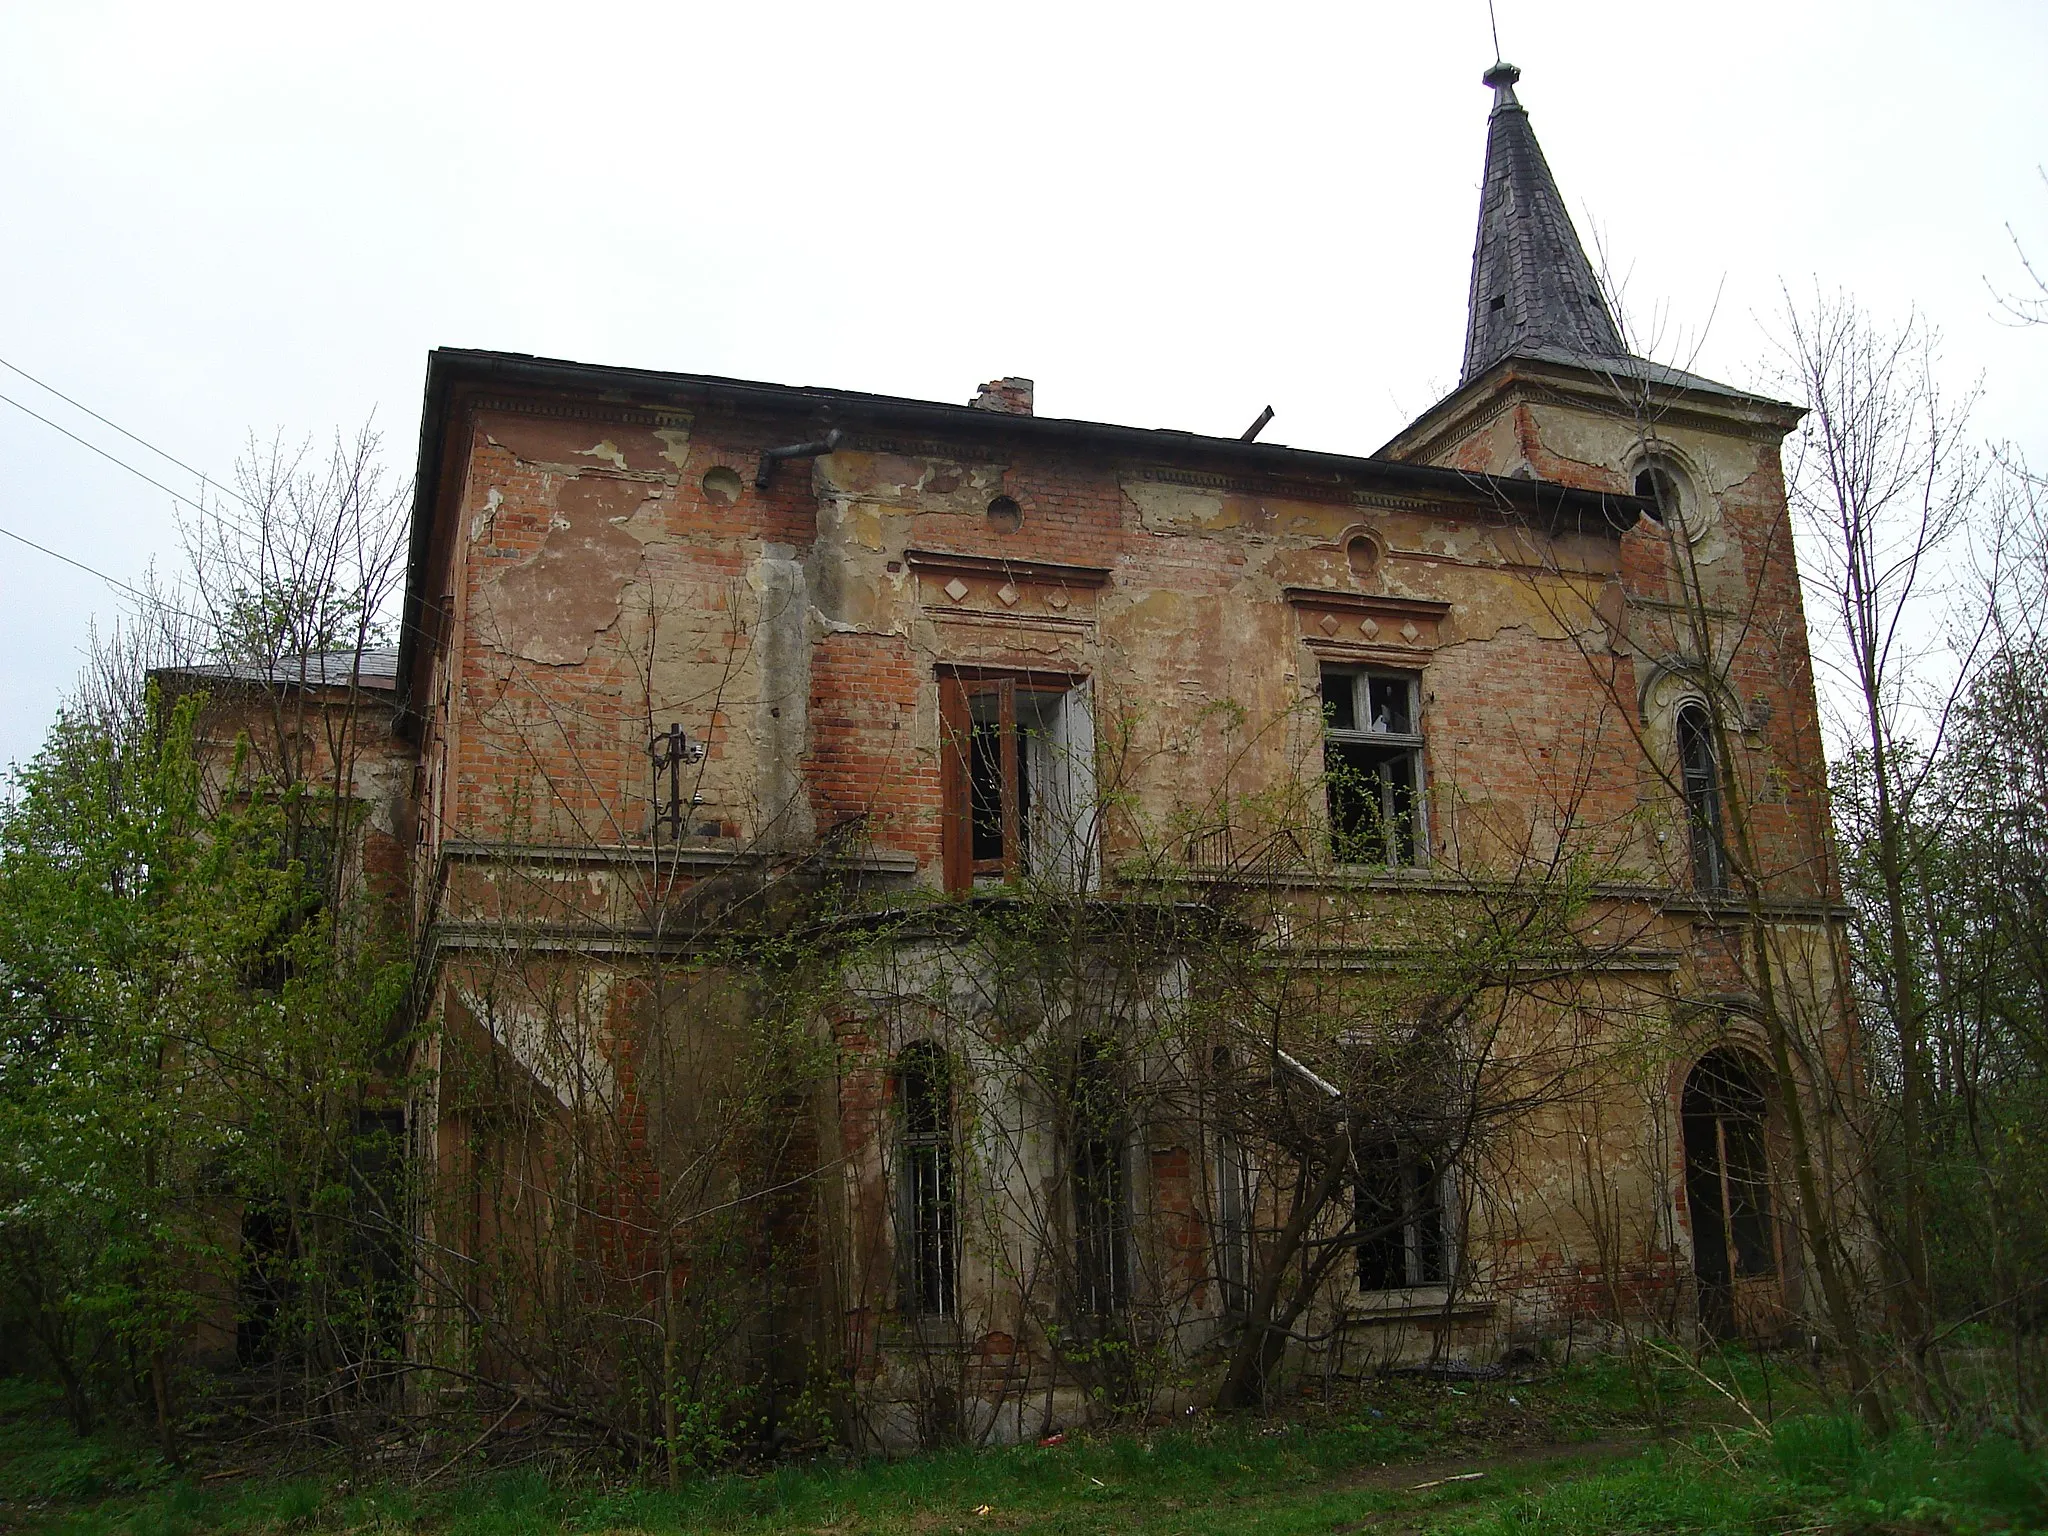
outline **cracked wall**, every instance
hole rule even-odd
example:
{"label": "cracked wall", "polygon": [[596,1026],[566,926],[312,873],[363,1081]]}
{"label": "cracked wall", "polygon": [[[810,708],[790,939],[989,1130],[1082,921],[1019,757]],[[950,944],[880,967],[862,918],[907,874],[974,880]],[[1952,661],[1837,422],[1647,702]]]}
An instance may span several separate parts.
{"label": "cracked wall", "polygon": [[[854,822],[881,875],[935,891],[943,881],[939,692],[948,668],[982,668],[1092,686],[1097,734],[1131,808],[1113,827],[1106,869],[1140,852],[1134,828],[1185,829],[1320,770],[1319,668],[1326,663],[1382,668],[1420,678],[1432,865],[1451,878],[1511,870],[1587,840],[1644,889],[1684,888],[1681,814],[1660,760],[1673,699],[1657,663],[1674,644],[1671,559],[1660,530],[1542,532],[1499,514],[1483,494],[1419,496],[1354,482],[1314,485],[1040,445],[975,424],[945,442],[897,443],[853,428],[838,452],[781,463],[766,493],[753,480],[763,449],[818,437],[815,419],[539,397],[477,405],[465,439],[460,533],[442,580],[456,614],[429,719],[427,781],[447,783],[427,845],[512,843],[657,852],[649,734],[676,721],[709,748],[687,780],[688,822],[675,858],[689,880],[726,858],[786,855]],[[1811,794],[1760,792],[1778,775],[1820,762],[1774,456],[1755,434],[1667,420],[1659,441],[1694,474],[1702,500],[1689,555],[1719,605],[1756,591],[1763,621],[1734,668],[1745,709],[1741,773],[1758,789],[1760,827],[1788,898],[1826,892]],[[1685,1240],[1669,1209],[1671,1136],[1655,1093],[1630,1088],[1597,1128],[1550,1124],[1485,1241],[1510,1316],[1568,1319],[1592,1237],[1574,1215],[1584,1129],[1645,1234],[1637,1268],[1668,1279]],[[1515,405],[1448,451],[1455,463],[1618,491],[1635,441],[1626,425],[1557,407]],[[1673,956],[1671,988],[1708,991],[1740,979],[1683,910],[1643,908],[1644,944]],[[562,913],[623,925],[632,916],[615,863],[530,881]],[[503,888],[473,878],[450,889],[503,917]]]}

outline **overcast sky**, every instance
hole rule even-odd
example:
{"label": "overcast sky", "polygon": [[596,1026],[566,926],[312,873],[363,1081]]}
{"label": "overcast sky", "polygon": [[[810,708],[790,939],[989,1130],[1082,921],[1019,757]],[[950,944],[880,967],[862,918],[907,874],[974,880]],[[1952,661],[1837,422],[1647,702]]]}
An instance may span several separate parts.
{"label": "overcast sky", "polygon": [[[1392,5],[868,4],[228,5],[7,1],[0,16],[0,355],[188,463],[225,478],[247,434],[349,431],[374,412],[395,466],[410,471],[426,351],[450,344],[955,401],[1003,373],[1035,377],[1039,413],[1235,435],[1270,401],[1272,442],[1369,453],[1456,381],[1489,95],[1477,78],[1492,57],[1484,0]],[[2048,333],[2000,325],[1986,287],[2021,280],[2006,224],[2048,262],[2046,5],[1745,0],[1682,6],[1586,0],[1499,0],[1501,44],[1581,234],[1603,246],[1640,321],[1664,316],[1664,354],[1737,384],[1756,379],[1780,285],[1844,287],[1888,314],[1916,304],[1943,327],[1953,377],[1985,379],[1980,428],[2047,454]],[[123,579],[178,560],[170,498],[9,406],[0,405],[0,525]],[[0,764],[33,753],[77,667],[90,623],[120,600],[93,577],[0,540]],[[2,369],[0,390],[189,494],[194,481]]]}

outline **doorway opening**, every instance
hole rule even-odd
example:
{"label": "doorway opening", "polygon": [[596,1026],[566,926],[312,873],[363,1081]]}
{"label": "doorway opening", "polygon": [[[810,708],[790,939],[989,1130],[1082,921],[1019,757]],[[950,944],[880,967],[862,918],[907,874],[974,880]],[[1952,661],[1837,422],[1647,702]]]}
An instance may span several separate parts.
{"label": "doorway opening", "polygon": [[1771,1196],[1768,1101],[1761,1072],[1743,1053],[1721,1047],[1701,1058],[1688,1075],[1682,1101],[1687,1201],[1691,1219],[1700,1322],[1715,1338],[1757,1337],[1776,1332],[1783,1324],[1782,1256]]}

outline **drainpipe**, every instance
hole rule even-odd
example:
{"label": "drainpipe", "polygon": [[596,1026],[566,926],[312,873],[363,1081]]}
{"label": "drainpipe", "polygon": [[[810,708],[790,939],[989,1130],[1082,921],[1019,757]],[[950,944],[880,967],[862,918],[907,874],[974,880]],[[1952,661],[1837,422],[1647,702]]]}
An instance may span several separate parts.
{"label": "drainpipe", "polygon": [[843,439],[843,432],[836,428],[827,432],[821,439],[765,450],[761,456],[755,480],[756,491],[765,492],[769,487],[776,464],[789,459],[813,458],[834,452]]}

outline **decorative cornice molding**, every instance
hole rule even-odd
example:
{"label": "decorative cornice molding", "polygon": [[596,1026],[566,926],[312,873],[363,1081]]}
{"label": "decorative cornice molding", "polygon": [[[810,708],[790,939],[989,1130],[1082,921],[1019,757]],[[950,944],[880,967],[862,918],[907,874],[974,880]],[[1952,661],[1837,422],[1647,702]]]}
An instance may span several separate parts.
{"label": "decorative cornice molding", "polygon": [[[1398,449],[1399,461],[1422,464],[1435,463],[1440,453],[1480,432],[1517,405],[1550,405],[1625,420],[1640,414],[1632,404],[1593,378],[1580,379],[1549,371],[1533,371],[1539,366],[1523,360],[1493,390],[1479,393],[1444,413],[1438,426],[1426,425],[1446,402],[1442,402],[1390,441],[1382,451]],[[1754,412],[1733,407],[1720,412],[1685,399],[1673,398],[1675,386],[1650,385],[1644,415],[1650,424],[1664,424],[1762,443],[1780,442],[1787,430],[1754,418]]]}
{"label": "decorative cornice molding", "polygon": [[969,453],[963,452],[963,443],[950,444],[932,440],[890,438],[855,432],[848,435],[842,447],[863,453],[885,454],[908,458],[924,458],[941,459],[953,463],[1007,464],[1009,456]]}
{"label": "decorative cornice molding", "polygon": [[1283,589],[1286,599],[1297,606],[1332,607],[1387,615],[1396,618],[1437,621],[1448,613],[1453,605],[1449,602],[1386,594],[1374,594],[1332,589],[1290,586]]}
{"label": "decorative cornice molding", "polygon": [[[788,855],[788,851],[743,846],[735,839],[691,840],[681,844],[613,844],[504,843],[467,839],[451,839],[440,845],[439,856],[448,864],[486,864],[504,867],[557,864],[642,866],[690,869],[720,869],[736,867],[761,867]],[[870,873],[911,873],[918,867],[916,854],[875,847],[854,853],[830,855],[832,867]]]}
{"label": "decorative cornice molding", "polygon": [[1034,631],[1042,633],[1056,632],[1084,636],[1091,635],[1095,629],[1094,618],[1038,613],[1014,614],[979,608],[944,608],[927,605],[926,617],[936,624],[948,627],[972,627]]}
{"label": "decorative cornice molding", "polygon": [[1340,590],[1288,586],[1283,593],[1296,612],[1301,637],[1313,648],[1343,647],[1347,651],[1371,651],[1414,665],[1412,651],[1433,649],[1438,643],[1441,622],[1451,609],[1449,602]]}
{"label": "decorative cornice molding", "polygon": [[593,403],[528,398],[524,397],[474,395],[464,402],[472,416],[487,411],[568,420],[582,420],[617,424],[666,427],[691,425],[699,413],[691,410],[638,407],[599,402]]}
{"label": "decorative cornice molding", "polygon": [[913,549],[905,551],[905,561],[915,572],[935,574],[1094,589],[1107,585],[1111,575],[1110,568],[1069,564],[1040,560],[1023,560],[939,551]]}

